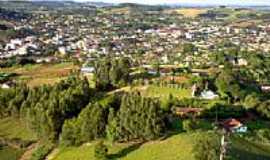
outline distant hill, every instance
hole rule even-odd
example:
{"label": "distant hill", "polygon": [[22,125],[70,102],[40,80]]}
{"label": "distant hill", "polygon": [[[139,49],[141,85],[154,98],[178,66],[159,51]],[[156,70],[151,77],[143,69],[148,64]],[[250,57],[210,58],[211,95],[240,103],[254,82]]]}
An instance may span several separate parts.
{"label": "distant hill", "polygon": [[134,3],[121,3],[115,6],[112,7],[117,8],[128,8],[139,11],[161,11],[170,7],[166,6],[160,5],[146,5]]}

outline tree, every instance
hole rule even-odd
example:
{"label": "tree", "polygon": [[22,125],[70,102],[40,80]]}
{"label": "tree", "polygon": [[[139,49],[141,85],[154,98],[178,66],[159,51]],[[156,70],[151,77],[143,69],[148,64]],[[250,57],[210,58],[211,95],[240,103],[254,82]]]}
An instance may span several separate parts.
{"label": "tree", "polygon": [[118,87],[126,84],[129,80],[129,72],[130,64],[129,59],[125,58],[115,59],[109,58],[105,58],[100,60],[95,64],[95,79],[97,88],[103,90],[107,90],[113,87]]}
{"label": "tree", "polygon": [[212,132],[209,132],[209,133],[201,135],[200,136],[196,142],[195,146],[194,144],[193,152],[196,160],[218,160],[219,158],[221,144],[220,143],[220,139],[218,135]]}
{"label": "tree", "polygon": [[78,135],[77,131],[78,132],[77,126],[76,119],[72,119],[70,120],[66,120],[63,126],[62,132],[60,138],[61,145],[65,146],[69,146],[76,145],[78,144],[78,140],[77,140],[79,135]]}
{"label": "tree", "polygon": [[108,149],[106,145],[105,145],[103,141],[99,141],[95,146],[94,151],[94,155],[96,159],[97,160],[105,160],[109,158],[107,158],[108,154],[107,156],[108,152]]}
{"label": "tree", "polygon": [[84,109],[82,111],[79,116],[78,121],[80,129],[80,134],[83,142],[88,141],[89,141],[94,139],[103,137],[105,134],[105,129],[107,121],[107,115],[105,111],[102,107],[102,106],[97,103],[95,104],[90,104]]}
{"label": "tree", "polygon": [[96,104],[92,104],[90,103],[87,107],[82,110],[77,119],[70,120],[66,120],[64,125],[63,125],[61,137],[61,141],[63,144],[67,146],[72,145],[77,145],[83,142],[87,142],[92,140],[95,139],[104,137],[105,133],[105,129],[107,122],[107,116],[106,112],[102,106],[97,103]]}

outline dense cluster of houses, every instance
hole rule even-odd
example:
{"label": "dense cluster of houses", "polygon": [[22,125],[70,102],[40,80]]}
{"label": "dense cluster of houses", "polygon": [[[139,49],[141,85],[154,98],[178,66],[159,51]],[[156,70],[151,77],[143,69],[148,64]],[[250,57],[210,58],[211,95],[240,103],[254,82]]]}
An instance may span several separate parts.
{"label": "dense cluster of houses", "polygon": [[[259,50],[263,52],[270,52],[270,24],[266,22],[258,24],[244,21],[227,24],[212,20],[210,21],[205,18],[195,19],[197,20],[181,18],[179,15],[157,14],[151,14],[142,16],[134,14],[106,14],[106,12],[92,16],[88,16],[81,14],[61,14],[47,12],[35,13],[30,21],[24,22],[19,25],[15,26],[14,30],[29,29],[33,30],[35,34],[21,38],[10,39],[6,44],[0,44],[0,58],[7,58],[19,55],[43,55],[48,46],[53,46],[53,51],[61,55],[71,55],[82,60],[82,57],[91,58],[109,54],[117,56],[126,55],[124,56],[134,57],[139,54],[143,56],[142,62],[147,64],[154,59],[158,59],[163,63],[180,63],[187,64],[194,61],[196,64],[207,63],[212,63],[209,59],[209,51],[217,49],[217,44],[226,39],[237,45],[241,45],[242,48],[250,51]],[[183,49],[182,47],[184,43],[191,43],[198,49],[193,53],[198,56],[190,55],[181,58]],[[246,65],[245,59],[240,59],[237,63],[241,65]],[[173,21],[168,24],[167,21]]]}

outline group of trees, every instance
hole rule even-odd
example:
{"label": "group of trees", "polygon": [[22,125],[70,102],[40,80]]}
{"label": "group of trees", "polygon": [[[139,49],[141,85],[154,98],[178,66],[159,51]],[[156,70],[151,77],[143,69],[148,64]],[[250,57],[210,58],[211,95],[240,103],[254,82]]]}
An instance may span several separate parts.
{"label": "group of trees", "polygon": [[161,109],[159,103],[156,99],[146,98],[139,95],[139,93],[130,93],[122,96],[120,104],[116,101],[119,101],[119,98],[114,98],[108,103],[97,102],[93,104],[90,104],[84,109],[82,111],[76,119],[66,120],[62,130],[61,139],[61,143],[66,146],[73,145],[78,145],[85,142],[100,138],[107,138],[112,141],[127,141],[136,140],[145,141],[154,139],[160,137],[164,133],[165,125],[165,118]]}
{"label": "group of trees", "polygon": [[71,77],[66,80],[59,83],[53,86],[48,86],[46,85],[30,89],[25,85],[19,85],[14,88],[7,90],[0,91],[1,97],[0,95],[1,116],[15,116],[20,118],[26,121],[27,125],[41,138],[48,138],[51,140],[56,140],[58,136],[61,131],[62,125],[66,119],[68,119],[78,115],[82,108],[83,108],[89,103],[91,92],[87,79],[83,79],[78,77]]}
{"label": "group of trees", "polygon": [[121,86],[129,82],[129,74],[130,64],[129,59],[125,58],[118,58],[120,59],[106,57],[106,58],[99,60],[95,65],[95,80],[97,89],[106,90],[116,87]]}
{"label": "group of trees", "polygon": [[101,138],[105,136],[105,129],[107,121],[107,116],[106,109],[101,105],[97,103],[93,104],[90,103],[87,107],[82,110],[78,117],[74,119],[66,120],[63,126],[61,137],[61,141],[62,145],[68,146],[73,145],[78,145],[84,142],[90,141],[94,139]]}
{"label": "group of trees", "polygon": [[24,84],[18,84],[13,88],[8,90],[2,89],[0,89],[0,118],[2,118],[10,116],[18,116],[19,114],[20,108],[23,102],[27,97],[29,92],[29,88]]}
{"label": "group of trees", "polygon": [[250,82],[250,80],[244,79],[247,77],[242,77],[240,72],[235,70],[231,68],[225,68],[217,77],[215,81],[215,84],[221,97],[231,99],[233,102],[241,100],[244,100],[247,95],[252,93],[257,94],[255,93],[259,93],[259,87],[254,83]]}
{"label": "group of trees", "polygon": [[91,93],[87,79],[83,79],[72,77],[71,76],[68,80],[60,82],[60,83],[52,87],[45,86],[31,90],[28,96],[22,105],[21,110],[21,117],[25,118],[32,129],[35,130],[40,137],[44,137],[45,136],[54,139],[58,138],[60,132],[65,119],[68,119],[77,116],[81,109],[85,107],[89,102]]}

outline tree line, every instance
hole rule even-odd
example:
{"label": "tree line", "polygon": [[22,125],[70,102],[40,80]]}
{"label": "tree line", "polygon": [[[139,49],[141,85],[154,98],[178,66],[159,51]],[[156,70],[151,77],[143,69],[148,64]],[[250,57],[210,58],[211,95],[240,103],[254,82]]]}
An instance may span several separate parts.
{"label": "tree line", "polygon": [[46,85],[29,89],[25,84],[19,84],[15,87],[8,90],[0,90],[0,103],[1,109],[0,115],[1,117],[12,116],[20,118],[25,121],[30,128],[41,138],[48,138],[51,140],[56,140],[58,136],[61,131],[62,125],[66,119],[68,119],[77,116],[81,110],[83,108],[88,104],[91,98],[92,93],[88,83],[87,79],[72,76],[65,80],[64,80],[57,84],[52,86]]}

